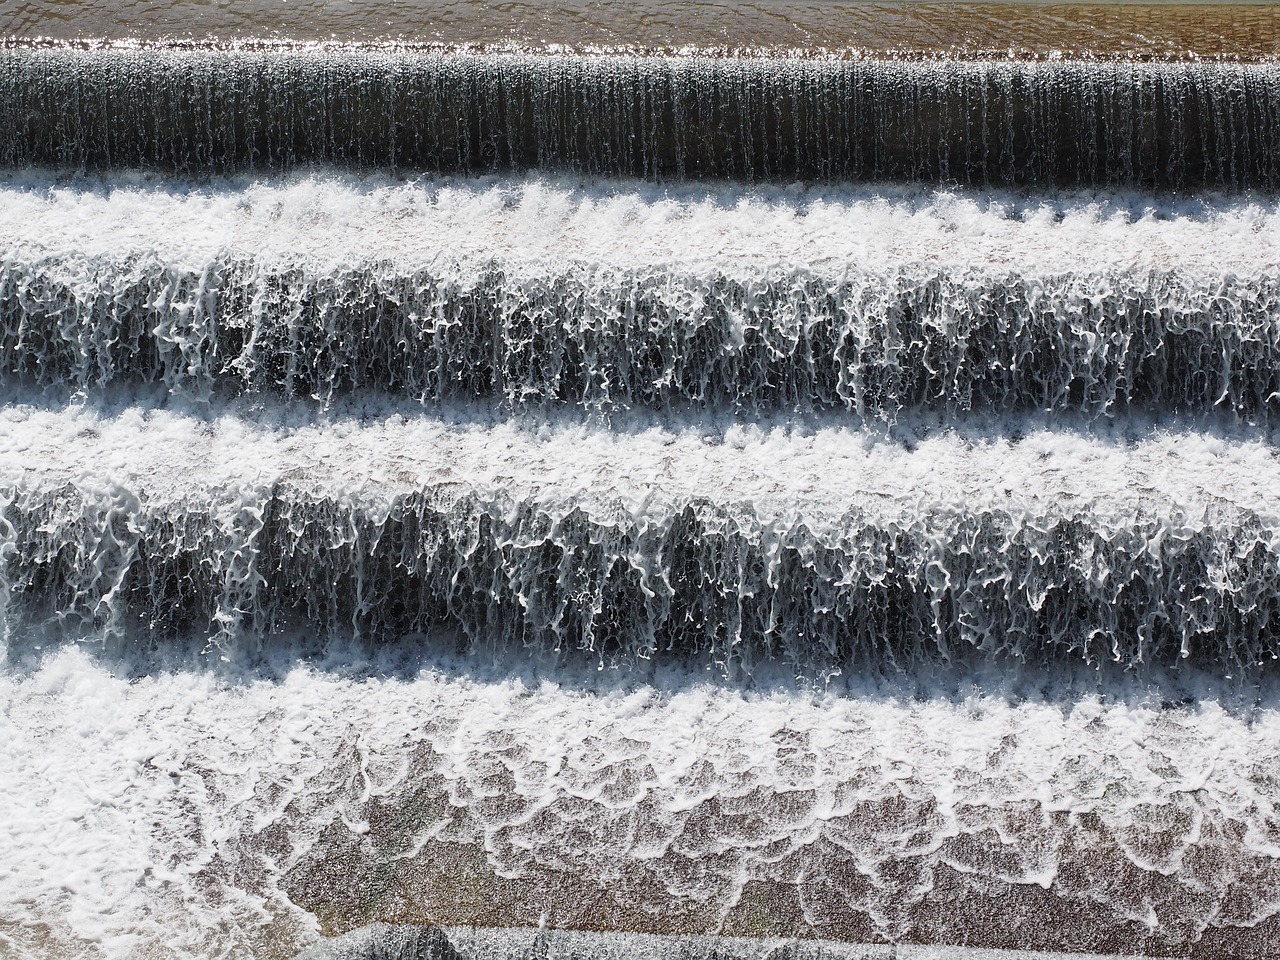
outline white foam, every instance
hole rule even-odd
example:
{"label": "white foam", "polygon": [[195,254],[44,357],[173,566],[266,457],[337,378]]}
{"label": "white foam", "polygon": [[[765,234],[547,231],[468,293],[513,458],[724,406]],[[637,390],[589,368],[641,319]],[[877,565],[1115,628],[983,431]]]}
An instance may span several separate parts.
{"label": "white foam", "polygon": [[[279,680],[177,669],[129,680],[76,650],[62,650],[31,671],[12,667],[0,675],[0,764],[7,810],[0,822],[0,909],[12,956],[122,958],[283,956],[316,936],[315,920],[289,897],[365,905],[342,922],[356,924],[392,907],[373,893],[370,865],[426,899],[413,908],[444,922],[474,920],[472,893],[501,876],[518,880],[508,920],[544,908],[552,927],[580,917],[583,894],[597,917],[717,925],[760,880],[779,880],[817,934],[868,920],[880,936],[1016,941],[1033,933],[985,929],[982,898],[1040,891],[1040,909],[1061,910],[1087,924],[1154,933],[1183,944],[1238,927],[1237,943],[1280,907],[1274,771],[1280,763],[1280,714],[1270,707],[1240,711],[1205,688],[1196,706],[1170,708],[1142,699],[1063,691],[1020,699],[1013,690],[940,690],[921,700],[872,683],[837,694],[791,688],[747,692],[670,677],[653,683],[541,677],[525,668],[508,677],[426,659],[407,674],[351,671],[361,653],[335,651],[339,669],[284,665]],[[437,868],[446,840],[474,850],[478,860],[440,887],[414,887],[413,870]],[[324,856],[339,865],[326,884],[306,886]],[[943,882],[952,870],[964,879],[960,893]]]}
{"label": "white foam", "polygon": [[144,494],[153,502],[208,502],[229,507],[282,481],[345,502],[377,507],[406,492],[455,483],[484,495],[530,500],[559,511],[579,507],[591,515],[662,516],[697,498],[742,505],[763,518],[800,518],[821,528],[836,521],[853,505],[887,516],[918,516],[925,511],[1087,514],[1096,524],[1124,526],[1142,514],[1192,530],[1223,507],[1255,513],[1268,529],[1280,528],[1280,462],[1270,433],[1242,428],[1235,433],[1168,425],[1141,430],[1141,421],[1080,433],[1011,419],[988,431],[927,424],[881,434],[831,421],[780,418],[725,426],[695,418],[632,418],[613,428],[573,418],[493,418],[460,410],[430,413],[406,405],[346,405],[324,412],[242,403],[216,415],[141,405],[115,409],[75,404],[42,408],[15,404],[0,410],[0,483],[10,490],[46,491],[66,483],[107,497]]}
{"label": "white foam", "polygon": [[1038,194],[874,185],[847,187],[656,186],[622,181],[540,177],[402,180],[323,173],[281,179],[159,180],[149,175],[121,173],[98,179],[59,179],[38,173],[8,174],[0,181],[0,247],[8,259],[33,255],[101,257],[153,254],[186,269],[197,269],[232,252],[326,265],[388,261],[418,264],[501,261],[515,269],[543,269],[548,263],[581,262],[621,268],[673,266],[699,272],[748,264],[765,271],[794,267],[888,269],[922,263],[1038,271],[1192,268],[1227,274],[1274,271],[1280,246],[1280,209],[1273,198],[1175,198],[1115,192]]}

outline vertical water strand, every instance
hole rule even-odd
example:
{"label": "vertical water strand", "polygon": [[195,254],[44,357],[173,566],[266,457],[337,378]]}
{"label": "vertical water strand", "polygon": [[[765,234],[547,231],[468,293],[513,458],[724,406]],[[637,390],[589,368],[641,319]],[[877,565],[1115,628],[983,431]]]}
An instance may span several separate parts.
{"label": "vertical water strand", "polygon": [[1114,136],[1121,147],[1117,174],[1113,174],[1113,183],[1122,188],[1125,183],[1137,183],[1144,187],[1151,183],[1144,171],[1153,168],[1145,162],[1146,131],[1148,127],[1146,111],[1148,100],[1147,94],[1153,78],[1150,71],[1138,67],[1129,69],[1129,76],[1124,76],[1112,84],[1111,96],[1116,103]]}
{"label": "vertical water strand", "polygon": [[561,120],[562,122],[559,88],[564,82],[562,63],[558,58],[548,63],[549,69],[530,71],[532,78],[531,86],[536,92],[536,102],[531,111],[535,124],[535,134],[533,142],[535,149],[535,163],[539,166],[553,165],[563,149],[559,140]]}
{"label": "vertical water strand", "polygon": [[135,135],[137,117],[129,117],[128,108],[136,102],[137,81],[126,67],[115,80],[122,88],[121,107],[124,112],[118,124],[113,124],[110,115],[110,87],[105,76],[94,76],[100,72],[101,64],[96,62],[83,74],[71,71],[60,71],[55,88],[62,95],[62,85],[70,86],[77,107],[72,128],[65,137],[60,135],[59,122],[49,123],[50,118],[57,117],[58,106],[54,104],[43,105],[48,112],[43,119],[53,130],[59,146],[59,158],[65,165],[81,169],[88,166],[120,164],[137,165],[138,158],[129,154],[126,149],[114,150],[113,134],[125,138],[122,147],[139,150],[141,144]]}
{"label": "vertical water strand", "polygon": [[627,88],[639,92],[634,110],[634,134],[644,162],[638,172],[647,179],[656,180],[660,178],[660,144],[657,132],[658,127],[669,127],[670,123],[665,119],[666,109],[666,98],[661,85],[651,73],[644,71],[637,71],[629,65],[626,71]]}
{"label": "vertical water strand", "polygon": [[[98,111],[105,88],[95,82],[91,72],[93,64],[82,74],[56,68],[61,65],[55,62],[53,75],[44,90],[53,95],[37,105],[37,122],[43,127],[42,134],[51,145],[55,163],[66,167],[83,169],[103,162],[103,154],[109,153],[109,146],[99,139],[104,135]],[[75,104],[71,115],[60,115],[58,108],[68,100]],[[127,75],[119,78],[127,83]],[[120,160],[129,163],[126,156]]]}
{"label": "vertical water strand", "polygon": [[732,72],[735,127],[740,131],[735,143],[729,146],[736,154],[734,164],[741,172],[742,179],[750,181],[774,177],[775,164],[786,164],[785,153],[780,152],[770,140],[768,125],[761,127],[759,119],[765,117],[771,109],[775,114],[775,142],[783,137],[781,114],[784,108],[765,83],[766,78],[743,65]]}
{"label": "vertical water strand", "polygon": [[1255,117],[1253,108],[1252,95],[1255,89],[1248,75],[1237,68],[1232,71],[1232,108],[1229,115],[1231,135],[1229,150],[1231,165],[1228,181],[1232,186],[1243,187],[1249,183],[1257,181],[1261,166],[1253,153],[1249,125]]}
{"label": "vertical water strand", "polygon": [[[1271,68],[1217,64],[963,63],[765,59],[750,62],[617,56],[410,54],[325,49],[264,52],[3,51],[8,98],[2,151],[16,161],[96,170],[112,164],[190,171],[215,161],[221,169],[278,170],[316,162],[474,171],[542,166],[610,175],[767,180],[900,177],[973,183],[1140,185],[1179,188],[1264,188],[1276,180],[1277,89]],[[473,111],[464,105],[472,94],[483,99]]]}
{"label": "vertical water strand", "polygon": [[824,91],[830,91],[838,86],[840,73],[838,64],[809,64],[802,62],[796,66],[799,77],[798,98],[806,120],[806,139],[809,145],[809,153],[805,163],[811,172],[810,176],[821,181],[829,180],[833,176],[831,160],[835,155],[831,125],[834,118],[824,102]]}
{"label": "vertical water strand", "polygon": [[1280,184],[1280,102],[1280,68],[1273,64],[1266,69],[1251,73],[1258,97],[1258,111],[1263,133],[1257,147],[1262,153],[1263,176],[1273,189]]}
{"label": "vertical water strand", "polygon": [[371,97],[378,106],[382,116],[382,125],[386,142],[382,164],[392,176],[399,172],[403,153],[400,141],[399,104],[398,95],[403,64],[399,58],[388,56],[377,76],[370,79]]}
{"label": "vertical water strand", "polygon": [[622,64],[615,60],[608,63],[602,72],[599,95],[605,106],[603,125],[606,130],[606,141],[609,147],[608,167],[625,176],[637,176],[629,130],[628,107],[634,103],[634,92],[624,96],[621,72]]}
{"label": "vertical water strand", "polygon": [[938,93],[937,122],[939,130],[948,131],[950,135],[939,136],[934,147],[936,154],[934,164],[938,179],[943,182],[969,181],[974,174],[966,153],[966,129],[964,121],[964,107],[975,88],[981,88],[983,77],[970,75],[963,77],[947,77],[948,82],[940,85]]}
{"label": "vertical water strand", "polygon": [[861,168],[860,151],[852,136],[859,108],[858,101],[859,91],[853,76],[853,65],[847,61],[841,61],[832,68],[832,84],[815,92],[819,107],[830,126],[833,149],[829,159],[828,175],[834,180],[856,180],[854,171]]}
{"label": "vertical water strand", "polygon": [[998,69],[990,72],[982,78],[982,83],[975,85],[971,108],[972,112],[970,119],[973,129],[971,137],[970,155],[978,183],[991,184],[994,174],[989,131],[992,121],[992,105],[996,98],[1000,80]]}
{"label": "vertical water strand", "polygon": [[[1137,170],[1161,169],[1160,165],[1164,160],[1161,140],[1167,136],[1166,129],[1161,126],[1164,111],[1162,107],[1166,99],[1165,88],[1177,81],[1172,71],[1167,70],[1157,73],[1145,70],[1142,82],[1136,96],[1137,101],[1134,120],[1137,127]],[[1165,176],[1176,185],[1170,168],[1165,166]]]}
{"label": "vertical water strand", "polygon": [[836,159],[840,177],[850,181],[868,180],[871,176],[872,160],[876,149],[874,140],[867,137],[867,106],[865,102],[866,91],[860,62],[856,59],[841,63],[838,73],[842,82],[840,88],[832,92],[835,97],[834,105],[841,133],[841,144],[846,148]]}
{"label": "vertical water strand", "polygon": [[[1171,65],[1166,75],[1166,81],[1157,87],[1156,114],[1153,119],[1155,143],[1154,155],[1156,164],[1167,171],[1171,182],[1177,187],[1184,185],[1187,179],[1188,160],[1185,147],[1189,134],[1186,128],[1188,84],[1187,66],[1182,64]],[[1167,132],[1164,136],[1160,136],[1161,131]]]}
{"label": "vertical water strand", "polygon": [[[1045,91],[1038,79],[1040,64],[1033,63],[1025,66],[1014,65],[1012,80],[1004,95],[1011,100],[1014,112],[1014,133],[1017,138],[1014,143],[1013,152],[1022,169],[1015,175],[1018,180],[1029,180],[1057,184],[1071,181],[1072,175],[1067,172],[1071,157],[1058,154],[1043,145],[1044,129]],[[1086,110],[1083,117],[1072,117],[1077,121],[1091,117]]]}
{"label": "vertical water strand", "polygon": [[912,82],[913,78],[904,74],[897,86],[898,102],[893,122],[893,138],[899,140],[902,145],[901,167],[889,170],[888,175],[895,180],[902,178],[917,183],[933,179],[930,160],[933,151],[926,144],[936,133],[936,128],[930,128],[930,120],[923,105],[933,100],[940,77],[934,71],[934,64],[924,65],[923,83]]}
{"label": "vertical water strand", "polygon": [[696,136],[689,142],[697,147],[697,170],[693,179],[734,178],[733,155],[728,148],[732,134],[730,127],[733,116],[732,92],[722,81],[723,74],[717,63],[709,58],[699,58],[695,65],[701,96],[696,95],[693,87],[687,87]]}
{"label": "vertical water strand", "polygon": [[1259,78],[1241,70],[1239,75],[1243,105],[1241,116],[1243,127],[1239,140],[1239,148],[1242,152],[1240,176],[1241,182],[1270,181],[1268,166],[1263,144],[1255,131],[1261,129],[1264,121],[1262,99],[1259,95]]}
{"label": "vertical water strand", "polygon": [[1137,76],[1127,65],[1104,64],[1102,70],[1096,71],[1093,79],[1094,109],[1085,117],[1096,130],[1097,154],[1099,166],[1075,182],[1096,182],[1101,186],[1113,187],[1122,180],[1130,144],[1120,138],[1123,120],[1121,112],[1126,91],[1117,90],[1117,85],[1126,79],[1132,82]]}
{"label": "vertical water strand", "polygon": [[[735,79],[717,124],[725,150],[720,165],[724,175],[747,182],[754,182],[770,176],[779,179],[796,179],[800,174],[804,144],[800,142],[802,119],[794,85],[799,78],[793,62],[782,58],[763,64],[712,65],[717,77],[728,75]],[[744,138],[744,149],[735,151],[732,139],[735,135]],[[738,91],[752,90],[755,95],[744,100],[739,97]]]}
{"label": "vertical water strand", "polygon": [[890,145],[893,134],[890,118],[895,109],[896,82],[895,69],[892,64],[883,70],[877,70],[876,65],[863,63],[862,67],[866,91],[867,123],[866,136],[867,142],[873,145],[873,164],[869,172],[871,180],[882,180],[888,178],[890,166]]}
{"label": "vertical water strand", "polygon": [[1214,122],[1214,167],[1211,172],[1212,182],[1219,182],[1229,186],[1235,186],[1240,182],[1237,178],[1238,159],[1236,155],[1236,132],[1234,128],[1238,107],[1239,86],[1234,76],[1227,74],[1220,79],[1227,81],[1214,84],[1212,89],[1210,115]]}
{"label": "vertical water strand", "polygon": [[602,107],[598,123],[601,130],[599,141],[603,151],[598,163],[602,169],[614,171],[613,176],[636,176],[636,171],[631,154],[628,126],[627,107],[634,103],[634,90],[629,91],[624,98],[622,93],[620,72],[623,66],[616,58],[603,63],[597,72],[596,95]]}
{"label": "vertical water strand", "polygon": [[661,175],[664,179],[673,177],[679,181],[687,178],[686,161],[686,148],[687,104],[683,89],[674,79],[669,70],[654,71],[660,79],[666,99],[670,106],[670,127],[659,127],[656,132],[660,138],[662,153]]}

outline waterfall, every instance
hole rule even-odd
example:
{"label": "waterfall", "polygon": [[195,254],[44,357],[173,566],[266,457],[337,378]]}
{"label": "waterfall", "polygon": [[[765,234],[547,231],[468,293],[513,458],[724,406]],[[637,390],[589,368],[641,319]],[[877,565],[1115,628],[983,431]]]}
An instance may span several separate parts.
{"label": "waterfall", "polygon": [[808,45],[714,46],[693,12],[687,50],[656,26],[652,45],[600,41],[588,10],[532,30],[527,42],[441,42],[471,7],[400,43],[324,41],[324,11],[293,37],[156,37],[45,37],[17,18],[0,50],[0,740],[7,805],[0,829],[0,954],[25,960],[378,956],[400,934],[448,958],[875,957],[966,947],[1262,960],[1280,951],[1280,687],[1280,72],[1258,49],[1204,57],[1136,47],[1126,56],[991,48],[985,26],[952,50],[887,52],[907,14],[888,11],[881,46],[831,48],[799,13]]}
{"label": "waterfall", "polygon": [[1280,180],[1280,75],[1270,64],[797,59],[437,53],[315,47],[282,51],[0,49],[0,164],[103,168],[124,166],[176,171],[283,170],[316,163],[476,173],[539,166],[611,177],[690,178],[953,181],[976,184],[1145,186],[1159,189],[1276,187]]}
{"label": "waterfall", "polygon": [[1277,265],[1273,256],[1280,220],[1275,204],[1233,199],[1202,203],[1132,194],[1041,196],[867,187],[745,192],[739,187],[661,190],[639,185],[531,178],[472,181],[355,179],[177,182],[158,192],[115,177],[70,190],[46,175],[25,175],[0,190],[7,244],[0,268],[0,351],[10,379],[48,392],[155,383],[188,400],[249,394],[334,401],[373,389],[424,403],[487,400],[509,409],[581,409],[607,412],[704,407],[752,415],[781,410],[848,411],[875,421],[912,411],[1069,412],[1091,420],[1133,411],[1225,414],[1269,423],[1280,393]]}

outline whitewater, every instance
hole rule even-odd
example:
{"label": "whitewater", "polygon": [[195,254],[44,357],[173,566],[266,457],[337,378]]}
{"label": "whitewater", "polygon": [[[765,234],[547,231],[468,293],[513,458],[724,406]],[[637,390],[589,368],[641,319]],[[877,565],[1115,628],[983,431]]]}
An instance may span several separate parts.
{"label": "whitewater", "polygon": [[[1204,57],[1144,28],[1149,10],[1111,15],[1096,56],[1075,55],[1082,32],[992,51],[995,26],[915,56],[882,47],[948,28],[946,9],[888,15],[881,47],[853,48],[839,26],[787,40],[762,6],[756,38],[727,49],[706,12],[666,3],[650,44],[618,45],[629,21],[583,10],[514,38],[385,37],[371,21],[363,45],[306,31],[242,36],[258,8],[190,20],[234,25],[209,41],[158,34],[181,10],[132,11],[109,35],[48,39],[102,14],[90,1],[23,7],[0,44],[0,957],[22,960],[285,960],[373,922],[438,926],[463,960],[910,958],[969,948],[1269,960],[1280,952],[1280,204],[1280,80],[1261,12],[1232,51],[1223,13],[1171,23],[1219,38]],[[438,29],[494,23],[467,0]]]}
{"label": "whitewater", "polygon": [[587,649],[604,662],[668,654],[746,673],[760,660],[780,659],[806,672],[942,657],[1076,657],[1135,664],[1193,655],[1248,669],[1277,657],[1268,617],[1276,604],[1278,463],[1266,438],[1158,429],[1139,439],[1032,430],[1019,440],[926,428],[880,439],[847,427],[752,424],[726,429],[635,424],[613,432],[562,422],[449,418],[368,410],[308,419],[295,413],[197,417],[127,405],[118,415],[13,405],[0,424],[13,464],[0,478],[5,509],[7,622],[31,629],[132,639],[197,631],[232,649],[295,630],[396,636],[447,623],[477,644]]}
{"label": "whitewater", "polygon": [[309,666],[282,656],[256,671],[152,667],[141,677],[82,648],[56,651],[4,675],[3,768],[8,810],[0,836],[5,943],[14,956],[287,956],[318,933],[382,917],[429,917],[437,922],[789,935],[795,922],[844,938],[890,937],[930,929],[980,942],[992,934],[983,917],[996,907],[1011,919],[1002,942],[1051,948],[1073,929],[1079,945],[1118,950],[1198,938],[1206,950],[1263,948],[1248,930],[1275,913],[1280,902],[1274,785],[1280,717],[1201,677],[1170,686],[1203,698],[1193,703],[1099,690],[1097,681],[1020,682],[988,673],[915,685],[855,680],[826,693],[767,680],[754,692],[676,674],[610,680],[557,669],[434,658],[418,649],[336,648]]}
{"label": "whitewater", "polygon": [[[1260,198],[883,187],[735,188],[546,177],[396,178],[318,171],[285,178],[177,182],[142,173],[77,178],[36,171],[9,175],[2,186],[0,296],[8,402],[0,413],[6,817],[3,938],[16,957],[287,956],[319,935],[377,919],[782,936],[801,930],[839,940],[945,939],[1024,947],[1242,949],[1277,910],[1273,613],[1280,605],[1280,477],[1270,399],[1231,391],[1260,369],[1239,356],[1272,348],[1277,206]],[[487,350],[509,375],[452,391],[386,376],[421,369],[419,350],[457,322],[438,306],[470,297],[490,336],[452,340],[460,366]],[[1000,350],[1000,332],[980,326],[998,301],[1048,344],[1003,375],[999,400],[957,387],[966,360]],[[1182,416],[1134,400],[1119,357],[1143,328],[1149,358],[1185,366]],[[892,363],[904,381],[947,354],[913,351],[907,315],[960,358],[934,395],[856,393]],[[576,389],[549,389],[546,359],[591,336],[614,352],[579,351]],[[654,379],[618,374],[662,321],[669,355]],[[823,324],[881,344],[881,354],[807,347]],[[398,305],[400,337],[350,321]],[[1111,391],[1071,396],[1060,384],[1091,375]],[[673,387],[674,368],[701,371],[702,394]],[[780,366],[809,392],[768,392]],[[997,902],[1009,922],[995,938],[982,920]],[[762,330],[774,339],[770,364],[748,350]],[[1172,346],[1190,327],[1213,351]],[[1108,343],[1087,323],[1101,316],[1116,328]],[[1152,333],[1150,297],[1171,321]]]}
{"label": "whitewater", "polygon": [[403,180],[326,175],[259,181],[177,182],[144,174],[78,179],[28,172],[0,187],[3,257],[0,267],[0,349],[13,381],[58,389],[160,381],[171,392],[194,398],[262,391],[326,400],[368,388],[426,401],[497,399],[512,407],[566,404],[604,411],[635,408],[850,409],[865,418],[890,420],[903,408],[1079,411],[1088,419],[1136,408],[1168,412],[1234,411],[1248,418],[1269,418],[1279,395],[1275,203],[1251,197],[1160,197],[1135,193],[1031,194],[894,187],[766,188],[675,186],[543,177]]}

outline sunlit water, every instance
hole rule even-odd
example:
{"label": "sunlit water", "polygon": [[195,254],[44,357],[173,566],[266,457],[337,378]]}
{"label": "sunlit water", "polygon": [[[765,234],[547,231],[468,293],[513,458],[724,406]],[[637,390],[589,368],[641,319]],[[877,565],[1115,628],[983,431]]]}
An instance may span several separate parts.
{"label": "sunlit water", "polygon": [[[597,6],[290,5],[0,6],[13,39],[0,58],[0,742],[0,954],[24,958],[279,957],[368,921],[1131,952],[1257,960],[1280,951],[1280,736],[1275,661],[1280,651],[1280,374],[1280,82],[1273,62],[1273,7]],[[507,957],[491,933],[454,934],[470,959]]]}

